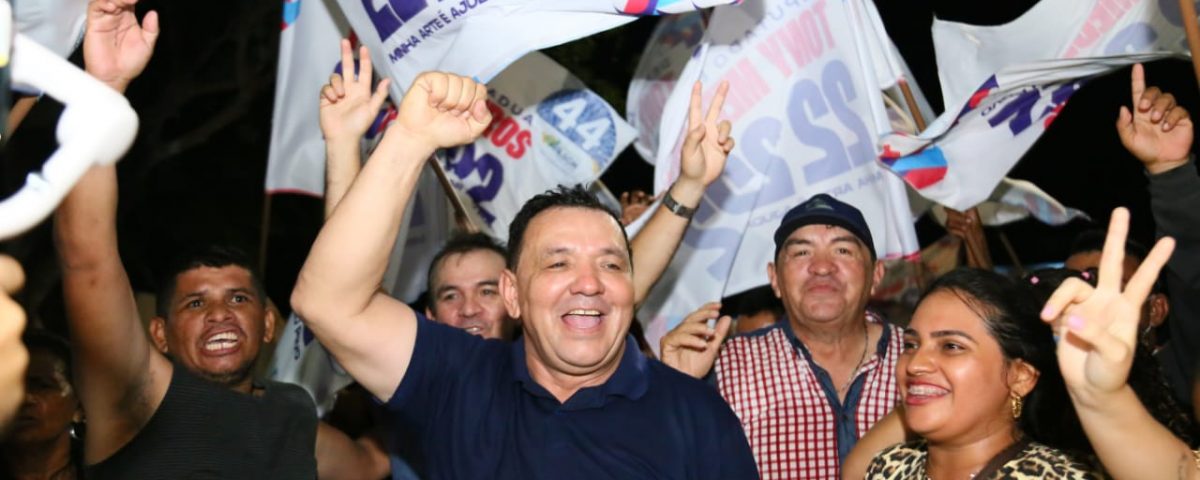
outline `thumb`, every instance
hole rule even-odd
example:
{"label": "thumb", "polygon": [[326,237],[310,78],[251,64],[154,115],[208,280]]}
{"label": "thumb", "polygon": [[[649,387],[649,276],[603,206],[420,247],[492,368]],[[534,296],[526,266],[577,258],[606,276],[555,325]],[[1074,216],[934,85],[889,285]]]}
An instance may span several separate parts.
{"label": "thumb", "polygon": [[731,330],[732,320],[731,316],[727,315],[718,319],[712,339],[712,346],[718,347],[713,350],[719,350],[719,348],[722,343]]}
{"label": "thumb", "polygon": [[4,255],[0,255],[0,292],[11,294],[21,289],[25,279],[23,271],[19,263],[11,257]]}
{"label": "thumb", "polygon": [[1135,133],[1133,118],[1131,111],[1126,106],[1121,106],[1116,126],[1119,136],[1123,142],[1127,142],[1132,139]]}
{"label": "thumb", "polygon": [[160,33],[158,16],[156,11],[149,11],[144,17],[142,23],[143,38],[150,47],[152,50]]}

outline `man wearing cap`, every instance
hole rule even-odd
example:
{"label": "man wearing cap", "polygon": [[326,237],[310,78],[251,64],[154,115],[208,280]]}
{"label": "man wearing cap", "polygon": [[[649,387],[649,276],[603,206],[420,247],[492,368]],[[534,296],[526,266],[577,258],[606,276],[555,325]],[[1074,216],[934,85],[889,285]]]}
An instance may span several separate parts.
{"label": "man wearing cap", "polygon": [[[722,335],[711,330],[683,336],[675,332],[697,330],[686,321],[663,340],[663,362],[693,375],[703,377],[709,359],[718,389],[742,422],[763,478],[839,478],[841,462],[862,434],[896,405],[899,395],[895,381],[895,365],[902,348],[900,331],[866,308],[868,297],[885,272],[876,256],[870,231],[859,209],[820,193],[789,211],[774,234],[776,254],[766,270],[773,292],[783,302],[786,318],[767,328],[732,338],[717,350]],[[702,336],[708,343],[700,350],[684,336]]]}

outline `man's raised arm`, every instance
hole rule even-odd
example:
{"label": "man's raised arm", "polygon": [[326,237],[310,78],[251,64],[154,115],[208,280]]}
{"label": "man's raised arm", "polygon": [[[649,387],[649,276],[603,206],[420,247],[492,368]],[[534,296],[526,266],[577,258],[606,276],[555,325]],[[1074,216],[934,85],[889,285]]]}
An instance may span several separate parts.
{"label": "man's raised arm", "polygon": [[492,118],[485,105],[486,93],[485,87],[467,78],[438,72],[428,72],[418,76],[400,104],[398,116],[320,232],[301,271],[291,299],[293,308],[322,343],[352,376],[378,398],[388,400],[402,380],[413,352],[416,333],[415,315],[405,304],[378,291],[406,206],[425,162],[438,148],[460,145],[475,140]]}
{"label": "man's raised arm", "polygon": [[[55,236],[63,274],[64,299],[75,353],[76,383],[83,406],[90,414],[85,456],[89,462],[105,458],[132,438],[152,413],[165,394],[170,379],[170,364],[153,351],[140,322],[131,287],[118,253],[116,226],[117,188],[115,167],[109,166],[92,167],[65,198],[55,215]],[[133,1],[96,0],[89,3],[84,55],[87,71],[120,92],[142,71],[149,59],[158,33],[157,16],[151,11],[140,26],[133,12]]]}
{"label": "man's raised arm", "polygon": [[662,204],[642,229],[631,241],[634,270],[635,304],[640,304],[668,266],[688,226],[691,216],[699,206],[706,187],[718,178],[723,171],[728,154],[735,144],[729,133],[732,127],[730,121],[720,121],[720,114],[729,86],[724,82],[719,86],[707,112],[702,114],[701,84],[697,82],[693,87],[688,116],[688,129],[681,151],[679,178],[668,190]]}

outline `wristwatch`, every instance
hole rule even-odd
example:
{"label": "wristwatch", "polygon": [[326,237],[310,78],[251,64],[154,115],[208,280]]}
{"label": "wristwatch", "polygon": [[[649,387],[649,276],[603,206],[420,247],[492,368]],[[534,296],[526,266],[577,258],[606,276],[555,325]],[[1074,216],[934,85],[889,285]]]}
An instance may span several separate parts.
{"label": "wristwatch", "polygon": [[675,200],[668,189],[663,199],[663,203],[662,204],[667,210],[680,217],[690,220],[696,212],[696,208],[689,207],[682,205]]}

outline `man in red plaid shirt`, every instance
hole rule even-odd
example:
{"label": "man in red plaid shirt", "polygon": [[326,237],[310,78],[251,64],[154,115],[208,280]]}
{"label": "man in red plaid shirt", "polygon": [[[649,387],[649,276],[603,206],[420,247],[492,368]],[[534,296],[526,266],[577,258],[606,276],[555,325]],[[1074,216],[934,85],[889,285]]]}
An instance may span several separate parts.
{"label": "man in red plaid shirt", "polygon": [[841,462],[862,434],[894,407],[900,398],[895,382],[895,365],[902,348],[900,330],[865,308],[873,289],[884,275],[884,267],[876,257],[871,233],[859,209],[822,194],[813,197],[788,212],[775,232],[776,258],[767,268],[773,292],[784,302],[787,320],[721,344],[731,320],[722,317],[712,329],[706,322],[716,316],[713,303],[692,314],[662,340],[662,361],[697,378],[712,374],[721,394],[739,417],[752,448],[762,478],[838,478]]}

